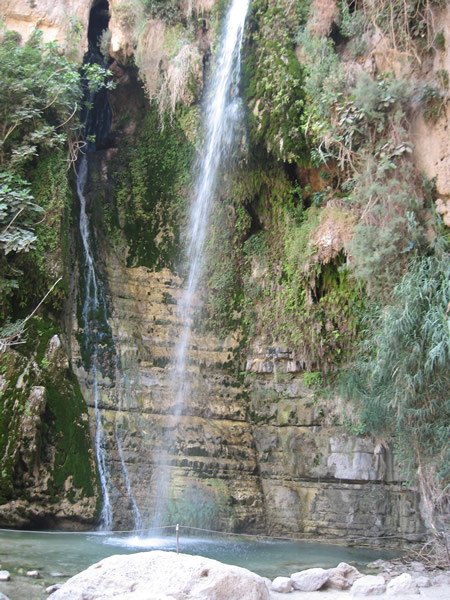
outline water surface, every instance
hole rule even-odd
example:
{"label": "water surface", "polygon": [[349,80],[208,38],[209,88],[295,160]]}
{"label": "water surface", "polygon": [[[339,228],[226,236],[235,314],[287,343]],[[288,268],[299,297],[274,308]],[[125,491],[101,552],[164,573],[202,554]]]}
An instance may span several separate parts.
{"label": "water surface", "polygon": [[[55,583],[63,583],[66,579],[102,559],[115,554],[127,554],[158,549],[176,552],[176,540],[174,535],[159,537],[140,537],[127,534],[105,533],[22,532],[12,531],[0,531],[0,568],[10,571],[12,580],[6,583],[0,582],[0,590],[12,600],[32,600],[45,598],[44,588]],[[335,567],[339,562],[353,563],[362,570],[367,563],[380,558],[392,558],[396,553],[368,548],[339,546],[320,543],[249,539],[245,537],[188,537],[182,529],[180,539],[180,552],[193,555],[201,555],[227,563],[247,568],[265,577],[288,576],[298,570],[319,566],[325,568]],[[32,581],[26,577],[26,571],[36,569],[42,574],[40,580]]]}

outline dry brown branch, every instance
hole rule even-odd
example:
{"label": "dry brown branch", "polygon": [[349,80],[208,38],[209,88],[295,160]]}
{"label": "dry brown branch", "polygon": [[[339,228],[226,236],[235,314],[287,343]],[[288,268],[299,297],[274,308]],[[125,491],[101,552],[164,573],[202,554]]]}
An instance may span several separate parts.
{"label": "dry brown branch", "polygon": [[62,279],[60,276],[58,279],[51,287],[35,308],[20,324],[14,332],[4,338],[0,338],[0,353],[5,351],[11,346],[23,343],[22,337],[25,331],[25,326],[28,321],[35,315],[37,311],[56,286]]}
{"label": "dry brown branch", "polygon": [[310,9],[310,16],[308,22],[308,29],[313,35],[320,36],[327,36],[330,34],[333,22],[335,22],[339,15],[339,9],[336,0],[313,0]]}
{"label": "dry brown branch", "polygon": [[61,124],[55,127],[55,129],[58,129],[65,126],[73,117],[75,114],[78,108],[78,104],[76,103],[75,102],[75,107],[73,111],[69,117]]}
{"label": "dry brown branch", "polygon": [[5,234],[14,222],[19,215],[23,212],[24,208],[23,206],[14,216],[3,231],[2,234]]}

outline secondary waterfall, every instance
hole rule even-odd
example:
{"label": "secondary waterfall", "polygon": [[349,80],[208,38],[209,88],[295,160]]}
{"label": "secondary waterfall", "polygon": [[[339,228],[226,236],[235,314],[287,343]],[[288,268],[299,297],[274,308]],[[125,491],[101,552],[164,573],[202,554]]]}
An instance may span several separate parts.
{"label": "secondary waterfall", "polygon": [[[240,118],[240,99],[238,94],[241,69],[241,52],[245,22],[251,0],[233,0],[225,21],[213,76],[208,87],[204,112],[205,117],[204,146],[197,164],[197,175],[190,215],[186,256],[188,268],[188,273],[185,290],[178,304],[179,321],[184,324],[181,336],[176,348],[173,373],[176,395],[173,417],[179,418],[189,394],[189,385],[186,375],[186,358],[191,332],[191,316],[194,298],[202,271],[204,245],[210,209],[214,198],[220,165],[229,154],[233,140],[233,133]],[[164,448],[158,460],[159,468],[156,484],[156,492],[157,500],[154,512],[153,527],[161,525],[168,493],[170,477],[167,452],[170,434],[166,433],[166,437],[163,441]]]}
{"label": "secondary waterfall", "polygon": [[[112,486],[112,477],[107,464],[107,445],[100,411],[99,372],[106,361],[105,357],[114,345],[111,329],[108,322],[106,299],[96,270],[91,229],[87,212],[85,190],[88,179],[89,154],[96,151],[96,143],[101,142],[108,134],[111,124],[111,110],[107,101],[105,88],[99,91],[90,92],[87,103],[90,107],[86,114],[84,122],[85,136],[88,141],[85,150],[78,162],[77,170],[76,189],[80,205],[79,228],[83,251],[84,263],[81,275],[81,287],[83,298],[81,317],[83,332],[80,342],[81,353],[84,359],[85,367],[92,379],[92,390],[94,402],[95,424],[95,450],[103,502],[100,517],[99,527],[103,530],[111,530],[113,523],[113,512],[110,494]],[[121,474],[132,509],[135,529],[141,528],[141,517],[133,494],[116,426],[115,433],[115,442],[120,461]],[[94,62],[98,62],[98,51],[90,49],[86,59]]]}
{"label": "secondary waterfall", "polygon": [[99,289],[90,240],[89,223],[86,211],[86,201],[84,193],[87,179],[88,169],[87,155],[83,155],[79,163],[76,183],[77,193],[80,203],[80,213],[79,226],[84,252],[85,282],[84,291],[85,295],[82,310],[82,321],[84,333],[84,348],[89,352],[91,363],[92,386],[94,398],[94,407],[96,423],[95,448],[103,502],[100,518],[100,528],[108,530],[112,528],[112,509],[109,492],[109,479],[105,461],[104,442],[104,435],[98,403],[98,383],[97,368],[98,352],[101,342],[102,334],[98,327],[98,322],[107,323],[106,305],[103,294],[99,293]]}

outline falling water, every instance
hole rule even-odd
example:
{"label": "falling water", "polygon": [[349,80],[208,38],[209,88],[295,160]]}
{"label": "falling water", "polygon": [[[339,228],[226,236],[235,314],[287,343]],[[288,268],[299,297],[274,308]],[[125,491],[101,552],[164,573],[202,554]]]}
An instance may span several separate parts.
{"label": "falling water", "polygon": [[79,228],[84,250],[85,266],[85,296],[82,311],[82,318],[84,333],[83,346],[90,351],[92,381],[94,398],[94,407],[96,423],[95,448],[103,501],[103,505],[100,517],[100,529],[110,530],[112,526],[112,508],[109,493],[109,479],[105,461],[104,434],[98,403],[98,379],[97,372],[98,352],[102,334],[98,328],[99,316],[102,323],[106,323],[106,307],[103,295],[99,290],[90,240],[89,223],[86,211],[86,201],[84,193],[88,171],[87,155],[83,155],[79,162],[76,184],[77,192],[80,203],[80,211]]}
{"label": "falling water", "polygon": [[[203,267],[203,250],[209,214],[216,189],[219,167],[230,153],[233,135],[240,118],[240,100],[238,93],[241,65],[241,51],[245,22],[251,0],[233,0],[227,16],[223,31],[215,68],[215,73],[210,83],[205,109],[205,144],[197,165],[198,174],[195,187],[189,222],[187,256],[188,274],[186,287],[178,306],[179,318],[184,327],[176,350],[173,375],[176,386],[176,396],[173,414],[176,420],[180,415],[189,393],[186,371],[186,356],[191,333],[191,315],[194,298]],[[158,460],[160,466],[156,484],[157,501],[154,513],[153,526],[158,527],[161,523],[167,497],[169,482],[169,469],[167,463],[167,448],[170,428],[167,426],[163,444],[165,448]]]}
{"label": "falling water", "polygon": [[[79,161],[76,185],[80,206],[79,228],[84,252],[84,301],[82,309],[83,338],[81,343],[83,353],[89,356],[96,426],[95,441],[95,449],[101,488],[103,501],[103,505],[100,517],[100,529],[107,530],[112,529],[113,513],[110,497],[111,480],[106,461],[107,457],[104,431],[99,408],[98,370],[103,354],[112,340],[112,334],[108,323],[106,301],[98,281],[95,267],[86,208],[85,188],[88,174],[88,153],[96,151],[96,142],[102,141],[106,136],[111,126],[111,111],[107,102],[105,90],[99,92],[91,92],[87,102],[92,108],[88,111],[85,121],[85,132],[88,139],[87,148],[87,155],[82,155]],[[141,516],[132,491],[129,476],[116,430],[115,436],[125,488],[132,507],[135,530],[142,527]],[[96,52],[88,54],[87,60],[95,60]]]}
{"label": "falling water", "polygon": [[122,450],[118,435],[117,425],[115,431],[115,438],[120,460],[122,471],[127,492],[128,496],[130,500],[133,514],[134,522],[134,530],[137,531],[141,530],[143,526],[142,518],[138,507],[132,491],[131,485]]}

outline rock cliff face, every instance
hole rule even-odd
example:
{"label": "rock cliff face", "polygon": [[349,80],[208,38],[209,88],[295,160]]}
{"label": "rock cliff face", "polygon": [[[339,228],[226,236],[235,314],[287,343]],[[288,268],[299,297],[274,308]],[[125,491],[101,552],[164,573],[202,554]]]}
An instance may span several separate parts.
{"label": "rock cliff face", "polygon": [[[391,451],[368,438],[351,436],[342,424],[344,409],[336,399],[324,401],[316,398],[314,392],[305,386],[303,374],[287,353],[271,350],[249,357],[247,374],[244,379],[236,377],[231,367],[237,343],[236,339],[219,340],[211,336],[194,334],[189,353],[190,398],[179,419],[173,418],[174,386],[170,366],[181,325],[177,320],[175,303],[181,292],[181,281],[168,270],[152,272],[145,268],[127,268],[109,251],[104,258],[111,310],[110,323],[119,360],[115,381],[103,381],[101,396],[102,416],[107,431],[109,467],[114,488],[114,526],[125,529],[133,525],[116,436],[119,440],[134,496],[145,523],[149,526],[155,499],[161,443],[170,430],[168,456],[163,458],[170,465],[171,493],[168,521],[228,530],[345,538],[371,538],[395,536],[418,540],[422,532],[418,495],[404,487],[394,467]],[[88,374],[77,371],[86,399],[92,405]]]}
{"label": "rock cliff face", "polygon": [[[134,502],[148,528],[157,498],[160,463],[167,464],[171,481],[167,521],[212,529],[359,540],[395,537],[416,541],[424,534],[418,493],[404,486],[388,444],[383,445],[366,436],[352,435],[346,425],[346,409],[339,397],[322,398],[309,383],[291,348],[266,344],[264,336],[250,344],[245,361],[239,352],[242,339],[240,330],[220,338],[196,328],[188,351],[190,397],[180,416],[175,419],[172,357],[182,329],[175,307],[184,287],[182,278],[171,269],[130,266],[129,251],[123,239],[117,244],[104,233],[104,208],[114,195],[124,138],[132,140],[138,127],[134,112],[148,107],[133,81],[134,71],[126,65],[135,57],[150,97],[157,98],[162,89],[167,96],[163,108],[170,109],[180,100],[189,105],[203,87],[203,67],[213,36],[204,22],[195,27],[191,39],[174,44],[175,29],[155,13],[137,37],[139,14],[129,13],[132,3],[72,0],[34,3],[22,0],[12,3],[0,0],[0,11],[8,28],[18,30],[25,40],[36,25],[44,31],[45,40],[57,41],[71,57],[81,62],[86,46],[91,9],[111,11],[109,45],[117,87],[109,98],[113,111],[113,129],[104,144],[89,157],[90,173],[86,197],[93,222],[97,222],[96,257],[107,300],[112,351],[106,353],[99,380],[98,407],[105,434],[104,451],[112,504],[114,529],[129,529],[136,525]],[[38,522],[45,524],[49,513],[58,526],[94,520],[100,492],[66,477],[56,510],[47,497],[55,462],[53,454],[63,430],[47,443],[45,470],[33,472],[32,464],[39,444],[39,419],[48,406],[49,381],[43,377],[41,385],[19,386],[29,410],[18,435],[24,442],[14,450],[16,473],[22,463],[27,465],[23,489],[34,497],[29,501],[16,499],[0,507],[0,520],[16,525]],[[416,164],[437,180],[443,214],[447,209],[450,156],[447,148],[449,111],[448,104],[432,126],[419,115],[412,124]],[[71,295],[66,314],[67,351],[78,383],[71,382],[71,395],[78,384],[89,411],[91,441],[94,445],[96,424],[92,378],[80,348],[80,255],[75,253]],[[214,0],[187,0],[178,4],[186,19],[200,17],[213,20]],[[53,365],[59,338],[54,338],[44,357]],[[73,421],[82,429],[86,412],[81,402]],[[432,69],[450,69],[448,51]],[[450,48],[448,7],[444,15],[446,48]],[[93,449],[84,452],[93,483]],[[40,370],[33,357],[18,370]],[[17,404],[17,422],[25,409]],[[341,251],[344,241],[331,239],[331,247],[335,241]],[[167,454],[160,450],[168,439]],[[62,451],[76,452],[72,446]]]}
{"label": "rock cliff face", "polygon": [[45,528],[64,527],[72,529],[84,529],[92,527],[97,515],[97,489],[95,457],[91,447],[87,409],[63,348],[60,337],[52,324],[38,318],[28,328],[29,339],[26,350],[20,353],[13,351],[0,355],[1,372],[0,383],[2,406],[0,417],[0,441],[2,468],[2,478],[0,486],[0,523],[5,526]]}
{"label": "rock cliff face", "polygon": [[[100,380],[100,412],[106,434],[107,469],[112,488],[114,528],[127,529],[135,525],[127,479],[146,528],[150,526],[158,491],[159,462],[167,463],[171,481],[166,524],[179,522],[196,527],[286,535],[319,536],[342,539],[376,539],[383,535],[418,540],[423,533],[418,494],[404,487],[395,467],[390,449],[375,442],[372,438],[350,435],[344,425],[345,408],[338,398],[322,399],[306,384],[302,367],[287,348],[269,348],[261,341],[251,347],[245,364],[239,364],[239,331],[223,340],[195,329],[188,352],[190,397],[179,418],[173,415],[175,390],[172,361],[182,327],[176,309],[184,281],[170,270],[126,266],[126,253],[97,230],[98,264],[105,286],[109,309],[109,319],[115,351],[107,376]],[[113,179],[118,148],[103,149],[89,157],[91,169],[86,195],[93,217],[114,193]],[[73,295],[72,324],[72,361],[94,424],[91,374],[85,371],[77,339],[76,299]],[[123,71],[122,77],[127,93],[119,85],[109,98],[118,116],[123,99],[139,107],[139,94]],[[109,137],[117,143],[118,118]],[[167,455],[160,448],[169,440]]]}
{"label": "rock cliff face", "polygon": [[8,28],[19,33],[24,41],[29,38],[34,29],[39,29],[43,32],[44,42],[55,42],[70,56],[81,63],[84,52],[87,50],[87,35],[90,11],[93,4],[99,3],[95,0],[62,0],[55,2],[48,0],[36,2],[25,0],[18,0],[12,3],[7,0],[0,0],[0,15]]}

